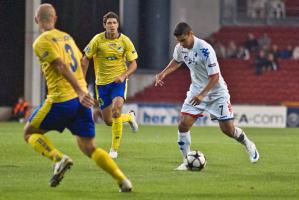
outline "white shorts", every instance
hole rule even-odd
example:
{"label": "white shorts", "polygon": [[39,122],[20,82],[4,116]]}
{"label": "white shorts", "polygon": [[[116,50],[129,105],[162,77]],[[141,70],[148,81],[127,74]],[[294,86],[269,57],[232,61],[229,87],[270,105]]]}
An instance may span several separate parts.
{"label": "white shorts", "polygon": [[230,97],[228,93],[217,96],[212,97],[206,96],[200,104],[195,106],[191,105],[190,102],[191,100],[196,94],[190,91],[187,92],[187,97],[185,100],[180,113],[190,115],[195,117],[199,117],[203,116],[205,112],[209,113],[212,120],[217,120],[219,121],[233,119],[234,117],[232,110],[232,107],[230,101]]}

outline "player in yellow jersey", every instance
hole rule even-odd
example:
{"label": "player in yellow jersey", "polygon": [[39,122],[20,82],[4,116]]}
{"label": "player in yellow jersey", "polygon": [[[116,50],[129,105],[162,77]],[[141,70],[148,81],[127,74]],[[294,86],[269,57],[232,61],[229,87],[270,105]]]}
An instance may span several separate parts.
{"label": "player in yellow jersey", "polygon": [[118,182],[121,192],[127,192],[132,190],[132,184],[105,151],[100,148],[96,147],[94,139],[95,134],[94,123],[92,117],[92,112],[90,107],[94,105],[94,100],[88,93],[80,62],[82,55],[71,36],[65,32],[55,29],[55,25],[57,18],[54,7],[50,4],[41,4],[36,12],[35,19],[41,34],[35,41],[33,45],[34,50],[40,62],[41,68],[45,77],[48,90],[48,94],[46,100],[39,108],[34,111],[24,129],[24,139],[37,151],[54,162],[54,173],[50,181],[50,186],[55,187],[60,183],[65,173],[73,164],[72,159],[55,148],[52,142],[44,134],[51,130],[55,130],[62,132],[65,128],[69,129],[74,136],[76,136],[78,145],[81,151],[87,156],[94,160],[96,164],[107,172]]}
{"label": "player in yellow jersey", "polygon": [[[119,147],[122,134],[123,123],[128,122],[130,125],[133,132],[137,132],[138,128],[138,124],[137,124],[134,111],[131,111],[127,114],[122,113],[122,108],[126,98],[127,84],[128,77],[137,69],[137,65],[136,60],[138,56],[134,46],[130,39],[125,35],[118,32],[119,23],[119,19],[118,15],[112,12],[108,12],[103,18],[103,24],[105,31],[94,36],[84,50],[85,54],[82,60],[83,69],[85,75],[88,68],[89,60],[93,58],[95,71],[97,96],[100,104],[102,118],[107,125],[112,127],[112,143],[109,155],[113,158],[117,158],[118,154],[117,152]],[[126,63],[128,60],[129,66],[127,67]]]}

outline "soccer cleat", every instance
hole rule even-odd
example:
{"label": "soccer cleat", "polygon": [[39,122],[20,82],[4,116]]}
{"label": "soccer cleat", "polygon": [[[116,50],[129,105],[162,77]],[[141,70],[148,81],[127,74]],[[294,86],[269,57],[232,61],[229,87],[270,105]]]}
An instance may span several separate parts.
{"label": "soccer cleat", "polygon": [[127,114],[130,114],[132,117],[131,121],[128,122],[130,126],[133,133],[136,133],[138,130],[138,124],[136,120],[136,115],[134,111],[132,110]]}
{"label": "soccer cleat", "polygon": [[176,168],[174,170],[180,171],[184,171],[187,170],[187,167],[185,162],[184,162],[181,164]]}
{"label": "soccer cleat", "polygon": [[118,155],[117,151],[116,151],[111,148],[109,154],[110,157],[115,159],[116,157],[117,159]]}
{"label": "soccer cleat", "polygon": [[255,145],[253,142],[249,141],[245,146],[247,151],[249,155],[249,158],[252,163],[256,163],[259,159],[259,154]]}
{"label": "soccer cleat", "polygon": [[65,155],[63,155],[62,159],[58,162],[54,164],[54,172],[52,177],[50,181],[50,186],[52,187],[56,187],[60,182],[63,178],[65,173],[68,169],[70,169],[73,164],[73,162],[71,158]]}
{"label": "soccer cleat", "polygon": [[119,183],[119,192],[131,192],[133,187],[132,188],[132,184],[129,179],[125,179],[120,185]]}

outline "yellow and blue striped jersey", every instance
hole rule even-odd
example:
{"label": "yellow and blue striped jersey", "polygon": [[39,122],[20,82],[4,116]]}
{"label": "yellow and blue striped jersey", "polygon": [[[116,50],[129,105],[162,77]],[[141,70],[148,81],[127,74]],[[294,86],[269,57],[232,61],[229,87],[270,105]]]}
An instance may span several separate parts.
{"label": "yellow and blue striped jersey", "polygon": [[69,67],[74,76],[78,79],[79,83],[83,90],[87,91],[86,82],[82,71],[81,62],[82,54],[78,48],[74,41],[70,35],[66,33],[56,29],[52,29],[43,33],[35,40],[33,44],[33,48],[39,60],[41,67],[43,73],[45,77],[48,91],[47,99],[53,102],[63,102],[71,99],[77,97],[77,95],[71,85],[56,68],[53,63],[56,59],[61,58],[64,63]]}
{"label": "yellow and blue striped jersey", "polygon": [[94,58],[94,64],[96,79],[96,85],[105,85],[110,83],[114,81],[115,77],[119,76],[127,70],[126,61],[130,61],[137,60],[138,56],[134,46],[130,39],[126,36],[122,34],[116,39],[106,39],[105,32],[96,35],[89,43],[84,50],[85,54],[89,59]]}

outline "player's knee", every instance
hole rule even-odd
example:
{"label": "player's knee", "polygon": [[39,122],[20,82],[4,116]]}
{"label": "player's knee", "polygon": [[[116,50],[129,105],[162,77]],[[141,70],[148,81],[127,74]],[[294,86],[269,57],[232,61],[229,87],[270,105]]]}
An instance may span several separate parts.
{"label": "player's knee", "polygon": [[108,126],[112,126],[112,121],[110,120],[104,120],[105,124]]}
{"label": "player's knee", "polygon": [[27,144],[30,137],[30,135],[29,134],[25,134],[24,132],[23,137],[26,143],[27,141]]}
{"label": "player's knee", "polygon": [[225,134],[230,137],[233,137],[234,133],[234,129],[232,129],[228,127],[221,127],[221,131]]}
{"label": "player's knee", "polygon": [[113,118],[117,118],[121,116],[121,109],[119,108],[113,108],[112,111],[112,116]]}
{"label": "player's knee", "polygon": [[23,137],[26,142],[28,142],[29,139],[32,133],[31,134],[29,125],[26,125],[23,130]]}
{"label": "player's knee", "polygon": [[189,125],[183,122],[180,122],[179,126],[178,127],[179,131],[182,132],[188,132],[190,128]]}
{"label": "player's knee", "polygon": [[88,143],[83,146],[81,146],[81,150],[86,156],[91,157],[92,153],[96,150],[96,147],[90,143]]}
{"label": "player's knee", "polygon": [[93,152],[96,150],[95,146],[91,145],[87,147],[86,152],[85,154],[89,157],[91,157]]}

